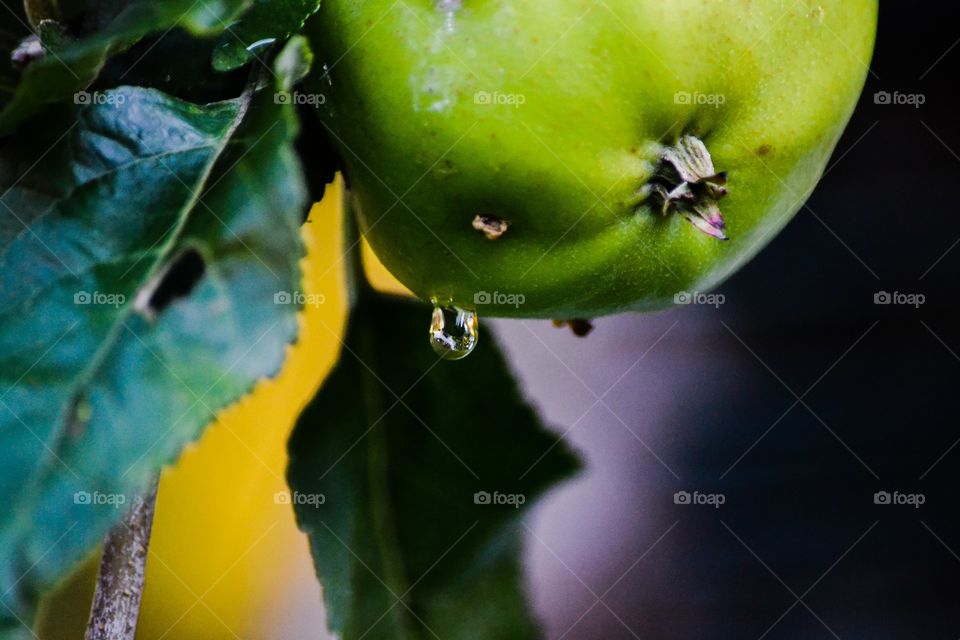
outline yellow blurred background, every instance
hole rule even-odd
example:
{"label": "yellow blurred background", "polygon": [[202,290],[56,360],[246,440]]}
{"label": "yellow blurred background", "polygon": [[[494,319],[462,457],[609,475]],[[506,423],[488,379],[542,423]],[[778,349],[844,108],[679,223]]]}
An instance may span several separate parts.
{"label": "yellow blurred background", "polygon": [[[329,186],[322,202],[314,205],[303,231],[308,255],[303,261],[303,293],[324,295],[324,303],[306,307],[300,317],[300,333],[278,377],[260,382],[252,394],[222,412],[197,443],[189,447],[176,465],[162,474],[148,564],[145,592],[137,638],[141,640],[223,640],[299,637],[284,633],[284,623],[302,627],[305,621],[324,626],[320,587],[315,578],[306,538],[298,531],[291,506],[277,501],[277,494],[286,491],[287,438],[298,416],[336,360],[346,314],[343,286],[344,267],[341,222],[342,182]],[[83,638],[99,558],[93,557],[42,605],[35,632],[43,640]],[[364,247],[368,275],[378,288],[395,292],[405,291]]]}

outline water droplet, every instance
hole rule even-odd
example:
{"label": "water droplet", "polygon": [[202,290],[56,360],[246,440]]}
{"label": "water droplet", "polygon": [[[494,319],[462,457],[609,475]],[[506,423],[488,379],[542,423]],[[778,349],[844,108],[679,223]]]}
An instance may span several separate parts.
{"label": "water droplet", "polygon": [[[453,307],[442,306],[433,300],[434,305],[429,333],[430,343],[434,351],[443,358],[449,360],[459,360],[470,354],[476,346],[478,338],[478,323],[477,316],[474,311]],[[448,319],[453,318],[452,327]]]}

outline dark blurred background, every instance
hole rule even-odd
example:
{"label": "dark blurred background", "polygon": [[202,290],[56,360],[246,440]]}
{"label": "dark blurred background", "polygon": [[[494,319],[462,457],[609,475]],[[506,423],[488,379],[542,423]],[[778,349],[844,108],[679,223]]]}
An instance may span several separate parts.
{"label": "dark blurred background", "polygon": [[[558,489],[527,522],[531,589],[550,638],[792,638],[960,638],[960,517],[958,513],[960,334],[957,278],[960,268],[960,129],[957,109],[960,32],[953,3],[886,2],[882,5],[877,49],[862,100],[823,181],[804,210],[760,256],[721,289],[727,301],[718,308],[688,305],[662,314],[601,319],[585,341],[540,322],[499,322],[496,327],[525,387],[553,425],[566,425],[568,441],[586,456],[588,467],[580,478]],[[878,292],[924,295],[921,306],[874,304]],[[923,95],[922,106],[875,103],[876,92]],[[722,506],[675,503],[678,491]]]}

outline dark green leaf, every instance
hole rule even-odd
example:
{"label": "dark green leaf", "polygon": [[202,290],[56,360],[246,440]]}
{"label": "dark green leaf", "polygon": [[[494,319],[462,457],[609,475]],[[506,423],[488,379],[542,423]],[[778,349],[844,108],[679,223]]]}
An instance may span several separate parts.
{"label": "dark green leaf", "polygon": [[[153,88],[187,101],[204,104],[232,98],[240,94],[250,79],[250,69],[241,69],[233,73],[216,73],[211,68],[210,63],[216,41],[215,37],[199,38],[187,31],[178,28],[163,33],[148,35],[127,49],[111,57],[106,63],[91,88],[98,88],[131,85]],[[265,71],[262,66],[254,71]]]}
{"label": "dark green leaf", "polygon": [[3,17],[3,35],[15,35],[17,39],[30,33],[29,24],[26,13],[26,6],[24,0],[0,0],[0,13]]}
{"label": "dark green leaf", "polygon": [[311,199],[315,201],[321,200],[328,184],[333,182],[340,165],[339,157],[335,148],[329,139],[327,131],[317,116],[315,106],[307,104],[297,104],[300,120],[301,132],[296,141],[296,148],[306,174]]}
{"label": "dark green leaf", "polygon": [[22,4],[25,8],[26,16],[32,26],[36,28],[43,20],[51,20],[59,18],[59,14],[55,0],[25,0]]}
{"label": "dark green leaf", "polygon": [[8,134],[18,124],[46,105],[69,99],[77,92],[87,88],[96,77],[108,57],[125,48],[147,34],[178,27],[200,34],[220,31],[245,7],[249,0],[167,0],[160,2],[153,0],[136,0],[128,3],[104,28],[60,49],[48,51],[46,56],[33,62],[24,70],[15,93],[0,113],[0,135]]}
{"label": "dark green leaf", "polygon": [[58,52],[71,44],[73,40],[66,32],[64,26],[60,23],[53,20],[42,20],[37,27],[36,32],[44,48],[48,51]]}
{"label": "dark green leaf", "polygon": [[255,0],[253,5],[236,23],[231,25],[220,37],[220,43],[215,53],[213,63],[215,70],[227,71],[244,65],[251,61],[262,51],[277,41],[282,41],[301,28],[306,20],[320,8],[320,0]]}
{"label": "dark green leaf", "polygon": [[[438,361],[426,339],[431,312],[425,306],[365,294],[353,311],[340,361],[299,420],[289,446],[291,462],[288,474],[298,521],[308,535],[333,630],[346,640],[418,638],[513,640],[538,636],[523,597],[519,551],[523,531],[520,519],[537,496],[577,467],[574,456],[541,426],[534,411],[523,402],[492,337],[484,334],[476,351],[462,362]],[[523,507],[476,503],[484,491],[495,501],[522,495]]]}
{"label": "dark green leaf", "polygon": [[220,409],[247,393],[258,379],[276,372],[296,331],[295,306],[275,303],[276,292],[292,290],[299,281],[298,261],[303,255],[298,223],[306,204],[301,172],[289,145],[295,129],[290,108],[275,104],[269,91],[255,99],[236,130],[246,99],[198,107],[147,89],[122,88],[104,93],[102,102],[78,107],[65,105],[6,141],[0,153],[0,520],[0,634],[19,626],[14,615],[28,622],[35,595],[53,584],[91,550],[163,464],[171,462]]}

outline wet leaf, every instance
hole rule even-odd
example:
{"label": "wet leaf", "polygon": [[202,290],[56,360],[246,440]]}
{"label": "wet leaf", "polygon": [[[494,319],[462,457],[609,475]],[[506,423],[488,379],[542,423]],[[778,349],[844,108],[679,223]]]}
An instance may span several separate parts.
{"label": "wet leaf", "polygon": [[291,463],[288,475],[299,525],[308,534],[318,576],[321,580],[332,630],[346,640],[416,638],[530,639],[539,635],[523,593],[520,557],[524,518],[535,499],[554,483],[570,475],[578,465],[572,453],[541,426],[536,414],[522,399],[492,336],[483,334],[479,348],[467,359],[454,363],[439,360],[428,346],[429,307],[367,293],[353,311],[340,360],[300,419],[289,444]]}
{"label": "wet leaf", "polygon": [[285,40],[302,27],[307,19],[319,9],[321,0],[255,0],[253,6],[236,22],[228,27],[221,36],[213,60],[213,67],[220,71],[228,71],[247,64],[276,42]]}

